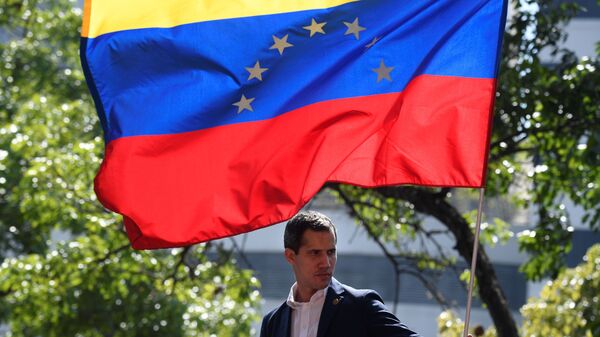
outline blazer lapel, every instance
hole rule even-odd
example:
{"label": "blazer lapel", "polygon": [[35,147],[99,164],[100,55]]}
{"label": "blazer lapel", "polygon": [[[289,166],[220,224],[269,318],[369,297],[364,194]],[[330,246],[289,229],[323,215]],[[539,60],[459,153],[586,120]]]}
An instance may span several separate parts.
{"label": "blazer lapel", "polygon": [[286,304],[284,302],[283,310],[282,308],[281,323],[281,328],[277,330],[277,337],[290,337],[291,333],[291,323],[292,311],[290,307]]}
{"label": "blazer lapel", "polygon": [[332,278],[331,284],[327,291],[327,293],[321,314],[318,328],[317,333],[317,337],[324,337],[335,315],[340,307],[343,300],[343,289],[340,283],[336,279]]}

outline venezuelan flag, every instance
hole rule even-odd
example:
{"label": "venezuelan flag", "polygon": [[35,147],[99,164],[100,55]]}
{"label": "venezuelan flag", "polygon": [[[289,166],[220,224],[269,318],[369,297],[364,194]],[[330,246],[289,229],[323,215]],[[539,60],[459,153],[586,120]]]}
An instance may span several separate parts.
{"label": "venezuelan flag", "polygon": [[95,181],[95,191],[105,207],[122,214],[133,248],[143,249],[182,246],[254,230],[290,218],[328,181],[344,182],[368,187],[401,184],[480,187],[484,184],[495,84],[506,9],[506,0],[358,0],[85,0],[80,56],[105,134],[105,157]]}

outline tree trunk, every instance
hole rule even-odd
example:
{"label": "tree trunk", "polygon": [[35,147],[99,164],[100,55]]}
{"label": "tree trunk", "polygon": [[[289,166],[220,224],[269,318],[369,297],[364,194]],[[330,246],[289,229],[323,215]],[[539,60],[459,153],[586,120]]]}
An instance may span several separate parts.
{"label": "tree trunk", "polygon": [[[422,213],[430,215],[436,218],[452,232],[456,240],[456,246],[454,247],[470,266],[473,252],[474,235],[465,219],[453,206],[446,201],[444,196],[416,188],[404,187],[383,187],[377,189],[383,196],[406,200],[413,204],[416,210]],[[476,273],[481,301],[485,303],[496,328],[499,337],[518,337],[518,329],[510,311],[504,294],[496,276],[495,270],[483,248],[481,246],[478,252]]]}

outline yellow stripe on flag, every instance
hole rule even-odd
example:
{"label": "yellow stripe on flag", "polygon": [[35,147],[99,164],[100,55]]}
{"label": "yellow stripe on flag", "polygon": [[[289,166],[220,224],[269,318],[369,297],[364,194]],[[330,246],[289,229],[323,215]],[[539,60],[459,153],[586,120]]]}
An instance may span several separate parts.
{"label": "yellow stripe on flag", "polygon": [[214,20],[291,12],[305,10],[329,8],[359,0],[85,0],[82,30],[82,36],[91,38],[104,34],[117,31],[142,28],[165,28],[190,23]]}

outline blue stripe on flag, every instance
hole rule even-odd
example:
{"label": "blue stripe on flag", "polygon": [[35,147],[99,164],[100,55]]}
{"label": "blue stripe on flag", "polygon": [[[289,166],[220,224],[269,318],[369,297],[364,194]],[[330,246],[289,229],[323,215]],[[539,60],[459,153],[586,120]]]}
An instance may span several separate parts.
{"label": "blue stripe on flag", "polygon": [[[346,4],[335,8],[188,24],[171,28],[151,28],[117,32],[82,41],[83,60],[88,66],[102,106],[101,112],[107,141],[126,136],[172,134],[231,124],[268,119],[312,103],[343,98],[402,91],[414,77],[422,74],[482,78],[496,77],[497,45],[502,33],[503,1],[463,0],[425,1],[372,0]],[[381,60],[394,69],[390,74],[392,81],[376,81],[378,75],[372,70],[379,67]],[[280,38],[287,34],[292,47],[286,48],[282,55],[272,48],[274,35]],[[328,22],[323,28],[326,34],[317,33],[311,38],[303,26],[308,26],[313,18],[318,22]],[[244,68],[253,66],[257,60],[264,69],[263,82],[256,79],[248,80],[249,72]],[[234,104],[242,96],[255,99],[252,103],[253,112],[245,111],[240,114]],[[343,22],[353,22],[356,17],[363,30],[358,41],[353,34],[345,35],[347,28]],[[380,39],[370,49],[365,46],[376,38]]]}

